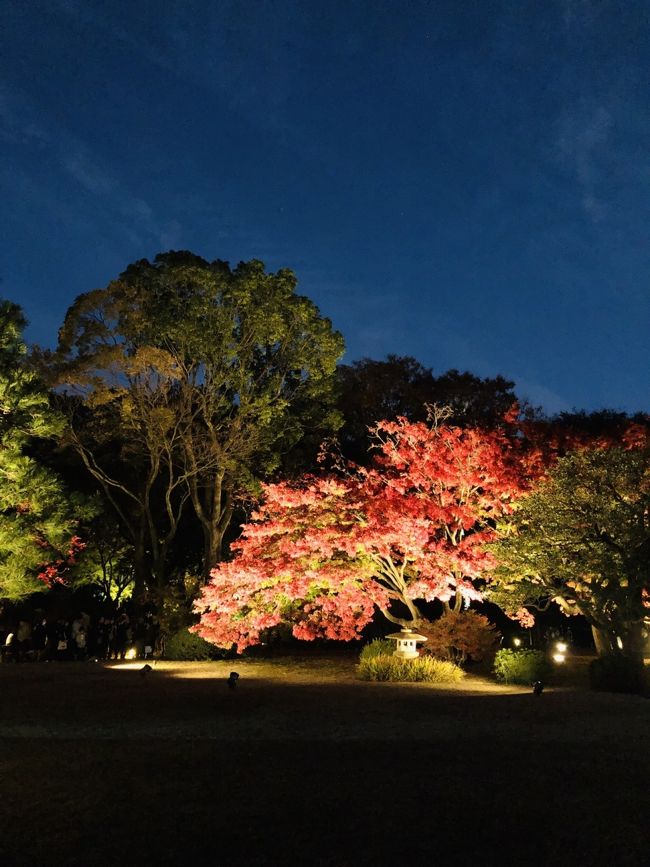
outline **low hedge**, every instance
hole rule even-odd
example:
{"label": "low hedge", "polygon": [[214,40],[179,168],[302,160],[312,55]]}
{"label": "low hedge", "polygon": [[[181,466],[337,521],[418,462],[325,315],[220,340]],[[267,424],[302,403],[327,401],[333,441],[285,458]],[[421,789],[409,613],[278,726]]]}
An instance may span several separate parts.
{"label": "low hedge", "polygon": [[493,669],[496,679],[507,684],[516,684],[531,685],[537,681],[545,681],[550,673],[551,667],[543,652],[534,650],[517,650],[503,649],[497,652],[494,662]]}
{"label": "low hedge", "polygon": [[165,641],[164,652],[164,658],[173,661],[207,661],[224,658],[227,652],[211,644],[196,634],[184,629],[174,634]]}

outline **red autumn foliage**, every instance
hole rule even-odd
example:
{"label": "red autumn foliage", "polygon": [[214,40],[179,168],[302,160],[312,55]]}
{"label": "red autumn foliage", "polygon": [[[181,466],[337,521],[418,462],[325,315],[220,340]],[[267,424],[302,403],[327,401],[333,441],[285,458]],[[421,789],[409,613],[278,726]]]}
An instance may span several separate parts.
{"label": "red autumn foliage", "polygon": [[308,640],[320,637],[347,640],[357,638],[379,609],[392,621],[399,624],[420,623],[418,600],[479,599],[481,578],[494,562],[484,546],[495,539],[497,522],[511,511],[513,500],[524,491],[543,467],[535,452],[521,437],[506,435],[505,430],[491,431],[414,423],[401,419],[377,424],[374,432],[378,449],[370,469],[351,467],[346,474],[332,474],[264,486],[264,501],[233,548],[236,558],[217,567],[196,606],[202,617],[195,629],[202,637],[221,646],[236,645],[238,650],[259,642],[264,631],[283,622],[292,624],[294,637]]}
{"label": "red autumn foliage", "polygon": [[[73,536],[70,540],[68,549],[64,556],[60,557],[49,563],[45,563],[41,565],[37,578],[44,583],[48,588],[56,584],[66,584],[66,574],[72,566],[76,565],[79,553],[85,549],[87,545],[79,536]],[[39,547],[48,548],[50,544],[41,539],[35,539],[36,543]]]}

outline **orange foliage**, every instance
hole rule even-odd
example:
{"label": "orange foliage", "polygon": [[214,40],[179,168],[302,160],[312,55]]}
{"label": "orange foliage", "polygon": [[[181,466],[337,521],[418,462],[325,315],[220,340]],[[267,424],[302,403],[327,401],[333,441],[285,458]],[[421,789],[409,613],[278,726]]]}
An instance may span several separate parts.
{"label": "orange foliage", "polygon": [[438,620],[417,628],[429,639],[423,649],[425,653],[460,664],[466,661],[479,662],[495,653],[499,643],[500,634],[494,625],[484,616],[473,610],[459,612],[447,611]]}

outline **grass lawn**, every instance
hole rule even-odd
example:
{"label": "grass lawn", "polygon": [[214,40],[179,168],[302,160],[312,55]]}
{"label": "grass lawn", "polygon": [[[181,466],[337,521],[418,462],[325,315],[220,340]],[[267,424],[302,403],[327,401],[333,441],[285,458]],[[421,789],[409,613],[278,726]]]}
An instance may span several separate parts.
{"label": "grass lawn", "polygon": [[[542,695],[472,677],[449,689],[425,684],[372,684],[355,680],[353,657],[308,657],[211,663],[161,663],[144,679],[135,665],[57,664],[0,665],[0,768],[2,783],[0,814],[0,865],[209,865],[246,867],[258,865],[523,865],[650,865],[650,702],[645,698],[588,692],[584,685],[585,665],[578,660]],[[224,680],[232,668],[242,675],[237,689],[229,691]]]}

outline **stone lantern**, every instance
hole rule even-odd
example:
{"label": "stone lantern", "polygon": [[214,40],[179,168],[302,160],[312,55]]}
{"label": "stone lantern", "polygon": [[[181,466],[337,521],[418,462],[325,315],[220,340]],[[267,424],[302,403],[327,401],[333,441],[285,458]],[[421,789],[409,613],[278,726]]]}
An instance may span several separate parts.
{"label": "stone lantern", "polygon": [[396,649],[393,655],[401,659],[414,659],[418,657],[417,643],[427,641],[426,637],[415,632],[408,628],[403,627],[399,632],[391,634],[385,637],[396,641]]}

